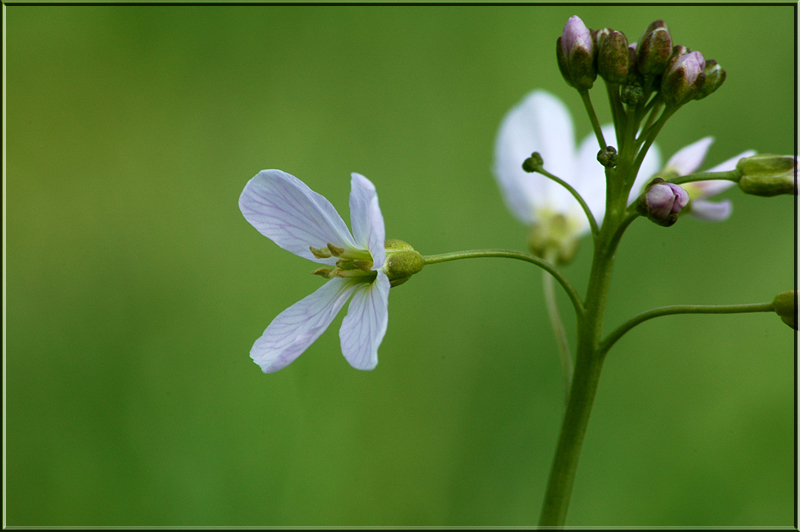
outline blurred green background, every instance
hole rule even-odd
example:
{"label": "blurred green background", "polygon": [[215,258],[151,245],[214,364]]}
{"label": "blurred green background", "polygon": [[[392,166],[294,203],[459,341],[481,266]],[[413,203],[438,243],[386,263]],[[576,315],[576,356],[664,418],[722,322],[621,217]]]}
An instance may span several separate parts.
{"label": "blurred green background", "polygon": [[[236,202],[247,180],[265,167],[287,170],[330,199],[348,221],[349,173],[363,172],[377,187],[389,237],[406,240],[424,254],[479,248],[525,249],[527,231],[507,212],[490,171],[494,138],[502,116],[533,88],[557,93],[572,110],[580,139],[590,131],[578,97],[559,77],[554,44],[568,17],[577,13],[590,28],[614,27],[635,40],[650,21],[665,19],[676,41],[719,61],[729,78],[717,94],[680,110],[657,140],[664,157],[706,135],[716,136],[705,169],[749,148],[762,152],[793,153],[794,7],[476,7],[41,7],[7,7],[7,460],[7,525],[241,525],[534,525],[538,516],[562,412],[561,368],[544,308],[540,271],[527,263],[490,259],[433,265],[391,294],[389,326],[375,372],[356,372],[342,358],[337,330],[343,316],[293,365],[267,376],[249,358],[249,348],[276,315],[320,285],[312,264],[279,249],[244,221]],[[579,526],[790,526],[794,517],[794,339],[774,314],[666,317],[642,324],[619,342],[608,356],[584,447],[567,523]],[[793,199],[749,197],[730,189],[735,211],[726,223],[710,224],[687,218],[668,230],[643,221],[632,225],[618,254],[606,328],[650,307],[676,303],[727,304],[765,302],[793,285]],[[590,244],[586,240],[567,274],[583,292],[588,272]],[[610,119],[601,83],[593,93],[602,122]],[[559,294],[571,334],[574,324],[566,298]]]}

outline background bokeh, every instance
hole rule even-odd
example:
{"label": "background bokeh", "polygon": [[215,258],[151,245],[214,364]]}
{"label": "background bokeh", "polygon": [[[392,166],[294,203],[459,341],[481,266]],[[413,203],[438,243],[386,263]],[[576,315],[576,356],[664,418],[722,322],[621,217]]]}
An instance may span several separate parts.
{"label": "background bokeh", "polygon": [[[590,28],[614,27],[635,41],[649,21],[665,19],[676,41],[717,60],[729,74],[719,92],[678,112],[657,140],[665,156],[706,135],[715,136],[706,168],[749,148],[762,152],[794,152],[794,6],[546,7],[38,7],[7,7],[7,212],[6,492],[8,525],[189,525],[535,525],[561,418],[563,395],[558,357],[544,309],[540,271],[528,264],[490,258],[431,266],[391,294],[389,327],[374,372],[354,371],[341,356],[337,331],[344,312],[305,354],[281,372],[265,376],[247,355],[253,342],[276,315],[320,285],[312,264],[280,250],[243,220],[236,201],[247,180],[265,167],[287,170],[333,201],[346,220],[350,171],[362,172],[376,184],[389,237],[404,239],[424,254],[479,248],[525,249],[527,233],[506,210],[490,171],[494,137],[502,116],[530,90],[541,87],[559,95],[572,110],[579,138],[590,132],[579,98],[559,77],[554,43],[568,17],[577,13]],[[619,342],[607,359],[578,472],[567,524],[619,526],[790,526],[794,518],[794,335],[774,314],[666,317],[642,324]],[[726,223],[710,224],[687,218],[668,230],[643,221],[632,225],[619,251],[607,320],[608,329],[646,308],[675,303],[726,304],[768,301],[794,284],[793,198],[753,198],[731,190],[735,213]],[[590,243],[586,241],[566,273],[582,292],[588,274]],[[610,119],[601,83],[593,95],[602,121]],[[559,294],[572,333],[569,303]]]}

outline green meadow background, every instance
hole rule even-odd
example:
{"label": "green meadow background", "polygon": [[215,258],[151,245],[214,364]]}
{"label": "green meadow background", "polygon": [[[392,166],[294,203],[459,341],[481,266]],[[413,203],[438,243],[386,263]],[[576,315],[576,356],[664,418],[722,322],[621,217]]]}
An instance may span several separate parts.
{"label": "green meadow background", "polygon": [[[715,137],[705,169],[747,149],[779,153],[794,152],[794,5],[722,7],[369,6],[129,7],[7,7],[6,300],[6,518],[8,526],[401,526],[536,525],[564,404],[558,356],[544,307],[541,272],[530,264],[493,258],[433,265],[391,292],[389,325],[374,372],[354,371],[342,357],[337,332],[344,313],[294,364],[267,376],[249,358],[250,347],[277,314],[321,285],[311,263],[281,250],[244,221],[236,202],[246,182],[263,168],[285,169],[331,200],[347,221],[350,171],[365,174],[377,186],[388,237],[407,241],[424,254],[479,248],[525,249],[527,232],[505,208],[490,170],[495,135],[503,115],[533,88],[559,94],[572,111],[580,139],[591,131],[578,95],[562,81],[555,60],[555,42],[569,16],[577,14],[592,28],[613,27],[635,40],[652,20],[665,19],[676,41],[719,61],[729,77],[714,96],[688,105],[669,121],[657,142],[665,157],[708,134]],[[794,521],[794,334],[774,314],[663,317],[640,325],[618,343],[608,356],[582,454],[567,524],[578,526],[791,526]],[[631,227],[619,250],[606,323],[609,330],[639,311],[671,303],[728,304],[766,302],[794,285],[794,198],[752,198],[730,189],[735,211],[726,223],[704,223],[687,217],[668,230],[641,219]],[[566,273],[582,293],[586,285],[592,244],[586,239]],[[592,95],[603,123],[610,119],[602,82]],[[571,338],[574,325],[567,299],[558,293]]]}

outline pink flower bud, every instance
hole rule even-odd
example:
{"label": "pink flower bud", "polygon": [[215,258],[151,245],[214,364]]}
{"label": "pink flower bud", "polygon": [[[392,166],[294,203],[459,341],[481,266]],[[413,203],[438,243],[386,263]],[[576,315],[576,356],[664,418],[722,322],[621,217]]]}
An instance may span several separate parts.
{"label": "pink flower bud", "polygon": [[591,31],[585,25],[579,17],[573,16],[567,21],[562,34],[557,41],[557,58],[560,71],[569,85],[581,90],[587,90],[592,87],[597,74],[595,66],[595,48]]}
{"label": "pink flower bud", "polygon": [[656,178],[650,184],[645,193],[641,198],[637,206],[640,213],[646,216],[652,221],[663,226],[671,226],[677,221],[678,215],[689,203],[689,195],[684,189],[677,185],[665,182],[662,178]]}
{"label": "pink flower bud", "polygon": [[661,91],[665,101],[668,105],[680,105],[693,98],[705,81],[705,61],[701,52],[690,52],[680,55],[681,50],[670,59],[662,79]]}

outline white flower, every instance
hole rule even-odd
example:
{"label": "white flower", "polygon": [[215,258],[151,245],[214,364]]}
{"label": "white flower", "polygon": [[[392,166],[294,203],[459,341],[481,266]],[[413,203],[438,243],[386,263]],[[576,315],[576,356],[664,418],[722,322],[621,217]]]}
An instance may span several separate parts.
{"label": "white flower", "polygon": [[[579,204],[568,191],[557,183],[538,173],[528,174],[520,166],[536,150],[542,157],[545,169],[570,184],[584,199],[599,225],[604,217],[606,184],[604,169],[597,161],[596,156],[600,148],[594,134],[589,134],[575,150],[572,120],[568,110],[558,98],[544,91],[534,91],[508,113],[502,122],[496,141],[494,171],[507,205],[513,214],[523,223],[529,226],[542,223],[547,224],[555,215],[562,215],[567,221],[568,233],[575,238],[588,231],[590,226]],[[691,200],[685,212],[703,220],[724,220],[731,214],[730,201],[712,202],[706,199],[734,185],[730,180],[710,180],[683,184]],[[707,137],[679,150],[658,174],[666,179],[693,173],[702,163],[713,138]],[[660,155],[656,145],[652,145],[645,157],[629,196],[629,203],[636,199],[660,167]],[[754,155],[753,151],[747,151],[709,170],[715,172],[733,170],[740,158]],[[613,143],[616,138],[612,124],[602,128],[605,139]]]}
{"label": "white flower", "polygon": [[371,370],[377,365],[377,351],[387,328],[390,281],[384,269],[386,257],[384,224],[374,184],[358,173],[352,173],[350,203],[352,235],[331,203],[294,176],[279,170],[264,170],[249,181],[240,197],[239,206],[245,218],[261,233],[282,248],[299,256],[334,268],[320,268],[314,272],[330,279],[313,293],[279,314],[270,324],[251,349],[251,356],[266,374],[277,371],[294,361],[325,331],[349,297],[353,296],[340,330],[341,347],[346,360],[356,369]]}
{"label": "white flower", "polygon": [[[566,217],[568,232],[575,238],[588,231],[591,226],[577,200],[561,185],[538,173],[528,174],[521,167],[523,161],[535,151],[540,153],[546,170],[570,184],[584,199],[599,225],[602,221],[605,209],[605,169],[596,160],[600,147],[594,134],[587,136],[576,150],[572,122],[569,112],[559,99],[544,91],[534,91],[506,115],[500,127],[495,146],[494,172],[508,207],[521,222],[529,226],[542,222],[547,223],[555,214]],[[660,166],[660,158],[658,148],[653,144],[642,164],[638,176],[629,196],[629,201],[633,201]],[[616,138],[612,125],[602,127],[604,137],[609,141]]]}
{"label": "white flower", "polygon": [[[707,201],[706,199],[722,192],[735,185],[735,182],[727,180],[709,180],[686,183],[680,186],[689,194],[690,202],[686,212],[700,219],[711,221],[721,221],[727,219],[730,215],[733,208],[729,199],[718,202]],[[706,137],[683,148],[674,154],[667,163],[663,171],[665,178],[688,175],[696,172],[703,162],[707,152],[714,139],[710,137]],[[742,158],[749,157],[756,153],[752,150],[748,150],[706,171],[707,172],[721,172],[734,170],[738,161]]]}

